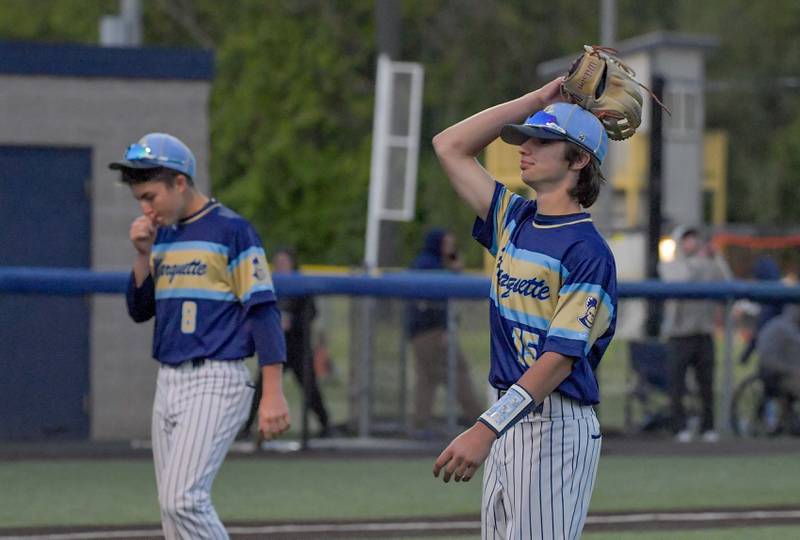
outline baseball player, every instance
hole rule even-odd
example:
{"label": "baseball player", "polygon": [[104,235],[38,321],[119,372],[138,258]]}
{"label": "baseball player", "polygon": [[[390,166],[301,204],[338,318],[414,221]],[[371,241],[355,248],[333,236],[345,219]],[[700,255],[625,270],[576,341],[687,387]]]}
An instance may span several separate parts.
{"label": "baseball player", "polygon": [[[497,391],[498,399],[473,426],[453,440],[434,462],[433,474],[445,480],[469,481],[489,456],[483,476],[482,538],[519,539],[542,538],[579,538],[585,520],[594,483],[602,438],[593,405],[599,403],[599,389],[594,373],[614,333],[616,310],[616,271],[613,256],[584,209],[594,203],[604,180],[599,170],[608,146],[606,131],[596,116],[578,106],[560,102],[560,78],[529,94],[478,113],[438,134],[432,141],[440,161],[458,195],[478,213],[472,235],[496,257],[490,296],[491,353],[490,383]],[[525,200],[492,179],[475,158],[496,137],[519,147],[521,179],[537,193],[536,201]],[[523,124],[514,124],[535,111]]]}
{"label": "baseball player", "polygon": [[285,360],[285,345],[269,269],[258,235],[247,221],[194,187],[195,159],[190,149],[174,136],[152,132],[128,147],[124,159],[110,164],[111,169],[121,170],[121,178],[139,202],[143,215],[133,221],[129,233],[136,254],[127,292],[128,312],[136,323],[155,317],[153,356],[160,364],[152,416],[153,451],[163,531],[167,539],[225,539],[229,538],[212,505],[210,497],[211,485],[237,432],[247,416],[254,391],[245,359],[256,351],[263,378],[263,395],[259,408],[259,428],[268,440],[289,428],[288,408],[282,389],[282,367]]}

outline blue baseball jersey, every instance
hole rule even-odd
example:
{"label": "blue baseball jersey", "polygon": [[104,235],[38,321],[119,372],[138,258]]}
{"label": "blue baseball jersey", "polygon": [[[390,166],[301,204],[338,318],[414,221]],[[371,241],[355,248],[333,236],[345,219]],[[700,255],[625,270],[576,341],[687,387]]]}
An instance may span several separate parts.
{"label": "blue baseball jersey", "polygon": [[476,219],[472,234],[495,258],[490,297],[491,363],[489,383],[496,388],[507,389],[545,352],[551,351],[574,358],[572,373],[556,388],[558,392],[585,405],[599,404],[599,387],[594,373],[615,332],[617,299],[616,267],[612,252],[595,227],[588,213],[554,216],[537,215],[537,203],[516,195],[497,182],[487,220]]}
{"label": "blue baseball jersey", "polygon": [[194,359],[234,360],[253,356],[255,349],[249,326],[245,322],[248,311],[256,305],[275,301],[275,294],[265,253],[258,235],[246,220],[212,199],[202,210],[173,226],[159,227],[151,253],[151,273],[154,283],[155,314],[156,318],[153,343],[153,356],[162,363],[175,364]]}

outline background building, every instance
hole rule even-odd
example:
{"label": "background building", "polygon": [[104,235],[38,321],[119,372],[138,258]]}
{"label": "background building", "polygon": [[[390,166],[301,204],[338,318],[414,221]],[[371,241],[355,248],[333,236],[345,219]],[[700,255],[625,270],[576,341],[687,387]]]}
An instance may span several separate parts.
{"label": "background building", "polygon": [[[88,46],[0,43],[0,186],[0,243],[3,247],[2,266],[62,267],[120,270],[129,268],[133,256],[128,236],[129,225],[139,211],[128,188],[118,182],[118,173],[108,170],[107,163],[122,157],[125,147],[149,131],[168,131],[183,139],[196,153],[199,188],[208,189],[208,103],[214,56],[208,51],[150,48],[105,48]],[[121,296],[61,297],[2,295],[0,299],[0,369],[5,373],[0,383],[0,438],[13,439],[53,436],[106,439],[146,435],[149,431],[150,407],[154,388],[156,363],[150,359],[151,324],[134,325],[129,319]]]}

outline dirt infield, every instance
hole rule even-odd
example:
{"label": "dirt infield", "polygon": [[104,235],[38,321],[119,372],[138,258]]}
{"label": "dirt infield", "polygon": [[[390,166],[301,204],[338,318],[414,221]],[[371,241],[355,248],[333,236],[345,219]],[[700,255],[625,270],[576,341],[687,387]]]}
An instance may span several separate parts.
{"label": "dirt infield", "polygon": [[[480,530],[479,517],[475,515],[442,517],[359,521],[314,521],[298,522],[226,523],[232,539],[307,540],[322,538],[404,538],[477,534]],[[593,513],[588,517],[585,532],[606,532],[703,529],[774,525],[800,525],[800,507],[752,508],[742,508],[615,513]],[[0,529],[0,540],[32,540],[161,539],[160,528],[156,523],[138,526],[63,528]]]}

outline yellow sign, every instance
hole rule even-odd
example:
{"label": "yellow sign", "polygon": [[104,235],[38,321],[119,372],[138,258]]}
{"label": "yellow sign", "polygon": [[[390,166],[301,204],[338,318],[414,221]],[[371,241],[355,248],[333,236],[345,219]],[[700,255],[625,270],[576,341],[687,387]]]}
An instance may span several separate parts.
{"label": "yellow sign", "polygon": [[[614,189],[623,194],[625,223],[629,227],[638,227],[644,223],[646,210],[641,207],[648,188],[649,162],[649,138],[647,133],[637,133],[623,145],[614,145],[614,169],[609,174],[610,182]],[[728,139],[724,131],[707,131],[704,137],[703,170],[702,190],[710,195],[711,207],[710,221],[715,225],[724,224],[726,217],[726,201],[727,195],[726,184],[727,172],[726,168]]]}
{"label": "yellow sign", "polygon": [[727,175],[727,162],[728,136],[726,132],[719,130],[705,132],[704,145],[703,190],[712,193],[711,202],[711,220],[714,225],[721,225],[725,223],[726,219],[727,189],[726,181]]}

